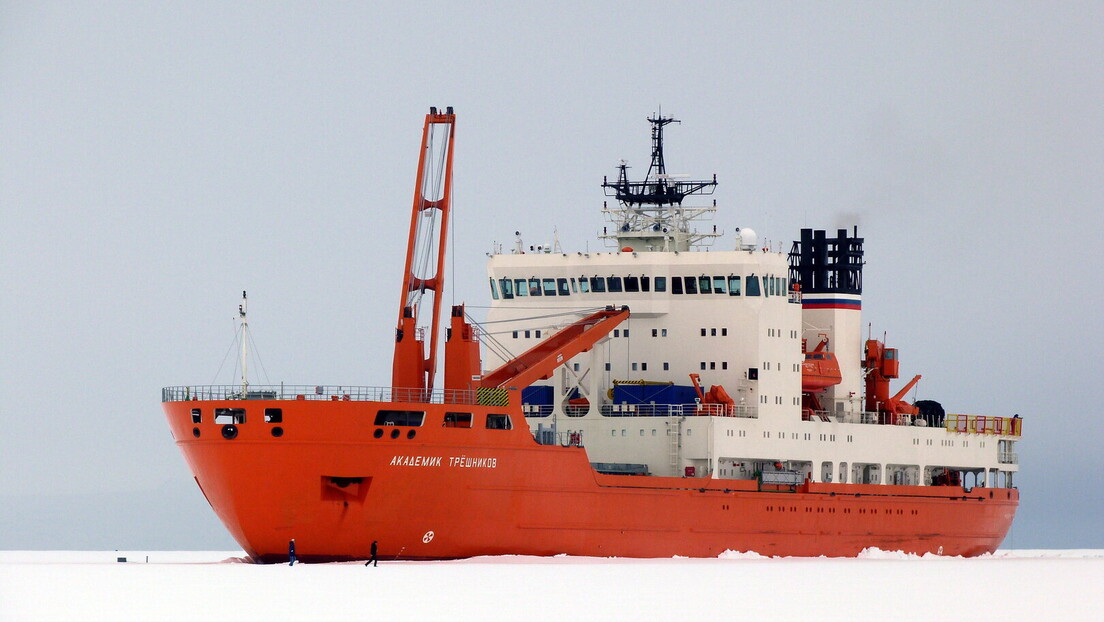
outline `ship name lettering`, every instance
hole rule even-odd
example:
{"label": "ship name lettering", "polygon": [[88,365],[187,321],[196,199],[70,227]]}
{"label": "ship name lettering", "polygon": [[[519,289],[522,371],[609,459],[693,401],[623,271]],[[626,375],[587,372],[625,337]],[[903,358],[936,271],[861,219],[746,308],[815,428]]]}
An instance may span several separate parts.
{"label": "ship name lettering", "polygon": [[443,458],[438,456],[400,456],[396,455],[391,459],[390,466],[403,466],[426,467],[440,467]]}
{"label": "ship name lettering", "polygon": [[497,458],[492,457],[488,458],[481,458],[469,457],[465,455],[455,456],[449,458],[449,466],[457,468],[497,468]]}

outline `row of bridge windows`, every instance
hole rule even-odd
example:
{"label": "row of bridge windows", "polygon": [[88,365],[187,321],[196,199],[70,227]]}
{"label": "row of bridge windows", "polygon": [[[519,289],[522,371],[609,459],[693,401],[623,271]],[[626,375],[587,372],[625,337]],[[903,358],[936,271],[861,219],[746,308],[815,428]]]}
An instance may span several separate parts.
{"label": "row of bridge windows", "polygon": [[672,277],[625,276],[562,278],[516,278],[489,279],[492,298],[510,300],[516,297],[565,296],[594,293],[623,293],[652,292],[669,292],[675,295],[716,294],[734,296],[777,296],[786,294],[786,279],[782,277],[750,275],[744,277],[732,275],[726,276],[703,276]]}

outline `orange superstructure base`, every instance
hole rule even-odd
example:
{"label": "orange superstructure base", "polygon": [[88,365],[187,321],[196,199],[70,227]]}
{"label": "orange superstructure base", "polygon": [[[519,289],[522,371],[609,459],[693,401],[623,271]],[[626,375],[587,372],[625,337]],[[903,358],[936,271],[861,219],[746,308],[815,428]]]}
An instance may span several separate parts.
{"label": "orange superstructure base", "polygon": [[[767,556],[853,556],[868,547],[909,552],[972,556],[996,550],[1008,531],[1020,498],[1016,489],[804,483],[792,491],[759,491],[757,481],[597,474],[591,467],[584,448],[537,445],[519,413],[508,408],[469,405],[338,401],[230,400],[164,402],[164,408],[173,434],[203,493],[237,542],[257,562],[287,561],[289,540],[295,539],[297,558],[308,561],[367,559],[372,541],[378,541],[379,559],[443,559],[502,554],[649,557],[713,557],[727,550],[754,551]],[[423,426],[374,426],[380,408],[426,411]],[[246,422],[236,425],[234,438],[224,438],[222,425],[211,421],[214,408],[247,408]],[[515,429],[485,429],[487,413],[511,414]],[[472,427],[458,427],[445,413],[472,412]],[[261,415],[266,407],[283,410],[280,423],[266,423]],[[191,422],[196,407],[204,413],[200,423]]]}

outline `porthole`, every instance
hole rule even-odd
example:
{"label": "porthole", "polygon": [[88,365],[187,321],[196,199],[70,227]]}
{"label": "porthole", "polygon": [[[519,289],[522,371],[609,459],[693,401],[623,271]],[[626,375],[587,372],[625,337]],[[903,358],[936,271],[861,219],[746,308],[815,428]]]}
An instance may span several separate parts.
{"label": "porthole", "polygon": [[374,431],[373,435],[375,439],[376,437],[377,439],[382,438],[383,434],[383,430],[379,428],[378,428]]}
{"label": "porthole", "polygon": [[238,430],[235,424],[227,424],[222,427],[221,432],[223,437],[228,440],[234,439],[238,434]]}
{"label": "porthole", "polygon": [[397,429],[393,429],[390,435],[392,439],[396,439],[400,436],[400,431]]}
{"label": "porthole", "polygon": [[277,437],[278,438],[282,436],[284,432],[283,428],[279,426],[271,428],[271,433],[273,437]]}
{"label": "porthole", "polygon": [[407,434],[407,438],[409,439],[413,439],[414,438],[416,434],[416,430],[414,429],[410,429]]}
{"label": "porthole", "polygon": [[198,427],[194,427],[192,431],[193,435],[195,438],[199,438],[201,434],[200,430]]}

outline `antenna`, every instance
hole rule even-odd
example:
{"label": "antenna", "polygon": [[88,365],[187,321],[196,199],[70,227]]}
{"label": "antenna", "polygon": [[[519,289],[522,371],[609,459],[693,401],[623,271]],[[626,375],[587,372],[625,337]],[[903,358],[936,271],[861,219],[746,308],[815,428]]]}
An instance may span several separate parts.
{"label": "antenna", "polygon": [[239,306],[240,336],[239,336],[241,348],[241,367],[242,399],[246,398],[248,389],[247,370],[247,362],[248,350],[247,352],[248,336],[247,305],[247,293],[243,289],[242,296],[242,302]]}

